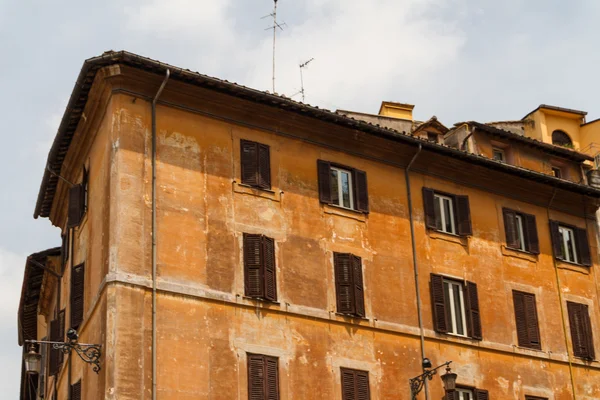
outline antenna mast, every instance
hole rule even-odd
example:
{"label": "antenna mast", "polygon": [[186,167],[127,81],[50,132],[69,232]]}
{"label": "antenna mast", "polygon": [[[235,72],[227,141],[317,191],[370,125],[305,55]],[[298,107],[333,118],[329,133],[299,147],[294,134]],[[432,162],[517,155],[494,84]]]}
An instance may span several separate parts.
{"label": "antenna mast", "polygon": [[273,17],[273,26],[265,29],[266,30],[273,29],[273,37],[272,72],[272,90],[275,94],[275,56],[276,40],[276,36],[277,28],[283,31],[283,27],[286,26],[285,22],[281,24],[277,23],[277,1],[279,0],[274,0],[274,5],[273,12],[261,18],[262,19],[269,17]]}
{"label": "antenna mast", "polygon": [[308,64],[314,60],[314,58],[312,58],[307,61],[303,63],[299,64],[300,73],[301,81],[301,89],[293,95],[290,97],[293,97],[299,94],[303,95],[302,96],[302,101],[304,104],[305,100],[305,92],[303,82],[303,69],[307,67]]}

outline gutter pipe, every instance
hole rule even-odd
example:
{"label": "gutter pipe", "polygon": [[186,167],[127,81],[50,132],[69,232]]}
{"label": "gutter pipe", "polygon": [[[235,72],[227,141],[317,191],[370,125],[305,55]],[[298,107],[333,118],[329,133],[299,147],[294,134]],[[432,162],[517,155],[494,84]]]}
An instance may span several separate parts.
{"label": "gutter pipe", "polygon": [[152,101],[151,114],[152,124],[151,128],[152,142],[151,156],[152,172],[152,201],[152,221],[151,225],[152,249],[151,259],[152,265],[152,400],[156,400],[157,390],[157,368],[156,329],[157,322],[156,313],[156,300],[157,290],[156,286],[157,274],[157,257],[156,222],[156,133],[156,104],[170,76],[170,70],[166,68],[165,77],[162,83]]}

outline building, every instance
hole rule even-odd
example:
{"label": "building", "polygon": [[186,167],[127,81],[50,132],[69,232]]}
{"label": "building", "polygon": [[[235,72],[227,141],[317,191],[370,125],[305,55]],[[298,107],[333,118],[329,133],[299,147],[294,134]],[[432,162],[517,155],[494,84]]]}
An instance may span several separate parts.
{"label": "building", "polygon": [[[463,122],[449,129],[434,117],[424,122],[412,121],[412,105],[384,102],[378,116],[347,111],[330,112],[124,52],[108,52],[84,63],[48,158],[34,217],[46,217],[63,231],[63,246],[28,257],[19,314],[20,340],[48,338],[62,342],[67,328],[77,327],[81,342],[102,344],[102,369],[98,375],[76,357],[62,356],[41,346],[46,368],[39,377],[23,375],[22,398],[93,399],[410,399],[408,380],[420,374],[425,356],[436,366],[450,360],[459,389],[446,393],[436,377],[419,396],[428,399],[600,399],[600,365],[594,352],[600,350],[600,317],[596,212],[600,203],[600,187],[587,179],[596,172],[593,155],[585,151],[600,133],[596,123],[585,124],[583,113],[543,105],[522,120],[491,123]],[[553,129],[564,132],[553,142]]]}

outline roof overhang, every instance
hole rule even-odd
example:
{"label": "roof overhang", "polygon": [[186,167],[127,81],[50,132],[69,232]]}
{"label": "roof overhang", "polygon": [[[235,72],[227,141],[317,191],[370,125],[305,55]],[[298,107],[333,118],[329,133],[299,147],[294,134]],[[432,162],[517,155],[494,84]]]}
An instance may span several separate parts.
{"label": "roof overhang", "polygon": [[527,117],[537,111],[540,110],[546,114],[559,116],[564,118],[573,119],[583,119],[587,114],[587,112],[579,110],[572,109],[555,106],[544,104],[542,104],[527,114],[523,119]]}

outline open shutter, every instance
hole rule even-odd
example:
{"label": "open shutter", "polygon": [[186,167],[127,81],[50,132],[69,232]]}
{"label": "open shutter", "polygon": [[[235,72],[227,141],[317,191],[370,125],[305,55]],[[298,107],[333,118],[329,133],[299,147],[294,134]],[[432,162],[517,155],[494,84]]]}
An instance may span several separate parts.
{"label": "open shutter", "polygon": [[84,306],[84,298],[85,266],[83,263],[73,267],[71,275],[71,298],[70,310],[71,312],[70,321],[72,329],[77,329],[83,320]]}
{"label": "open shutter", "polygon": [[466,288],[468,304],[468,325],[470,336],[475,339],[482,340],[482,330],[480,316],[480,311],[478,298],[477,285],[472,282],[466,282]]}
{"label": "open shutter", "polygon": [[538,237],[536,220],[535,216],[530,214],[523,214],[524,222],[524,228],[526,236],[527,250],[531,253],[536,254],[540,253],[539,245],[539,241]]}
{"label": "open shutter", "polygon": [[455,196],[456,204],[457,222],[458,234],[461,236],[465,236],[472,235],[472,229],[470,209],[468,196],[459,195]]}
{"label": "open shutter", "polygon": [[241,153],[241,175],[242,183],[247,185],[258,186],[258,172],[259,168],[258,161],[258,143],[253,142],[242,139],[240,143]]}
{"label": "open shutter", "polygon": [[351,257],[352,263],[353,275],[354,287],[355,309],[355,314],[360,317],[365,317],[364,291],[363,280],[363,274],[362,269],[361,258],[353,255]]}
{"label": "open shutter", "polygon": [[504,208],[503,209],[504,226],[505,230],[506,240],[507,247],[514,248],[519,248],[520,244],[518,235],[517,230],[516,215],[516,211]]}
{"label": "open shutter", "polygon": [[[53,347],[49,346],[49,375],[52,376],[58,374],[58,354],[60,350],[52,348]],[[50,321],[50,341],[59,341],[59,337],[60,333],[59,328],[60,328],[58,319]]]}
{"label": "open shutter", "polygon": [[265,388],[266,382],[266,375],[264,357],[263,355],[248,354],[248,400],[265,400],[266,398]]}
{"label": "open shutter", "polygon": [[584,229],[577,228],[573,230],[576,236],[576,245],[579,259],[579,263],[586,266],[592,266],[589,244],[587,235],[587,231]]}
{"label": "open shutter", "polygon": [[270,160],[270,150],[268,145],[258,144],[258,187],[265,189],[270,189],[271,187]]}
{"label": "open shutter", "polygon": [[331,191],[330,171],[331,167],[329,162],[321,160],[317,160],[318,174],[319,196],[320,202],[329,204],[332,202]]}
{"label": "open shutter", "polygon": [[71,400],[81,400],[81,380],[79,380],[79,381],[72,385],[71,386]]}
{"label": "open shutter", "polygon": [[68,218],[67,223],[67,227],[70,228],[78,226],[80,224],[84,206],[82,202],[83,196],[83,185],[73,185],[69,190]]}
{"label": "open shutter", "polygon": [[551,220],[549,223],[550,227],[551,239],[553,247],[554,257],[560,259],[564,258],[562,247],[561,238],[559,231],[559,222]]}
{"label": "open shutter", "polygon": [[262,236],[263,248],[263,253],[262,258],[264,265],[264,285],[265,291],[264,296],[266,300],[277,301],[276,269],[275,252],[275,246],[274,239]]}
{"label": "open shutter", "polygon": [[357,170],[353,171],[355,187],[356,209],[363,212],[368,213],[369,211],[369,205],[367,185],[367,176],[365,171]]}
{"label": "open shutter", "polygon": [[423,187],[422,191],[423,195],[424,207],[425,219],[426,227],[430,229],[437,229],[437,224],[435,211],[434,200],[434,193],[433,189]]}
{"label": "open shutter", "polygon": [[337,312],[345,314],[355,314],[355,306],[354,295],[355,293],[353,281],[353,270],[352,266],[351,255],[347,253],[334,253],[334,259],[335,279],[337,303]]}
{"label": "open shutter", "polygon": [[[57,341],[62,342],[64,342],[65,334],[65,313],[66,315],[65,309],[64,309],[59,312],[58,316],[59,326],[58,331],[59,329]],[[58,351],[58,371],[62,367],[64,359],[64,355],[65,355],[62,351]]]}
{"label": "open shutter", "polygon": [[243,238],[244,270],[245,295],[251,297],[264,297],[264,274],[261,250],[262,244],[261,235],[244,233]]}
{"label": "open shutter", "polygon": [[593,346],[592,333],[588,310],[588,305],[570,302],[567,302],[567,307],[569,316],[569,320],[571,335],[573,346],[573,354],[578,357],[586,359],[593,359],[595,354]]}
{"label": "open shutter", "polygon": [[444,400],[459,400],[459,393],[455,390],[448,390],[450,391],[446,391],[446,393],[444,397]]}
{"label": "open shutter", "polygon": [[476,389],[474,394],[475,400],[489,400],[489,395],[487,390],[477,389]]}
{"label": "open shutter", "polygon": [[356,400],[355,379],[355,374],[353,370],[342,368],[341,371],[342,396],[342,400]]}
{"label": "open shutter", "polygon": [[266,386],[265,384],[266,394],[265,400],[279,400],[279,391],[278,368],[278,359],[274,357],[265,356]]}
{"label": "open shutter", "polygon": [[443,279],[441,275],[431,274],[431,292],[433,315],[434,328],[436,332],[447,333],[448,331],[448,324],[446,310],[447,306],[445,301]]}
{"label": "open shutter", "polygon": [[356,400],[370,400],[370,396],[369,377],[367,371],[355,371],[356,393]]}

